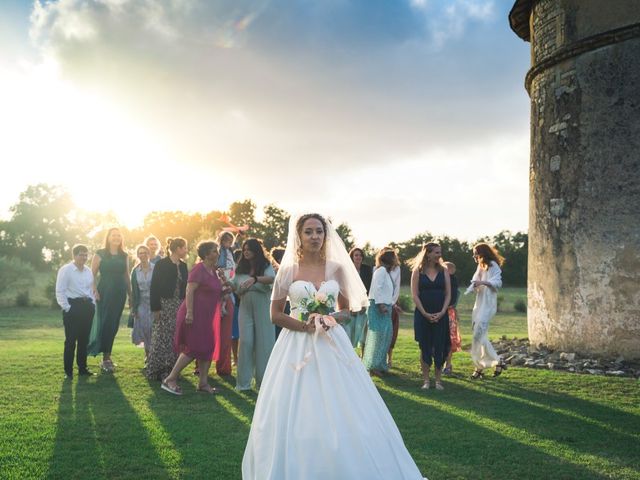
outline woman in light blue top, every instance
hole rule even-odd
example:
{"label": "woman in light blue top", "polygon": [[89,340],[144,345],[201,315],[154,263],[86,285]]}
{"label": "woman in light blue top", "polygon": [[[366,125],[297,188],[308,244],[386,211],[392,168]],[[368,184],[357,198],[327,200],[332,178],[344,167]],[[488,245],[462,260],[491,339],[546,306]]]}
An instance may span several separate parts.
{"label": "woman in light blue top", "polygon": [[252,238],[245,241],[242,246],[242,256],[239,262],[232,283],[235,292],[241,299],[239,310],[239,345],[236,390],[248,390],[252,388],[252,378],[255,378],[256,388],[259,388],[272,350],[275,342],[275,331],[270,319],[270,298],[275,272],[269,258],[268,254],[259,240]]}
{"label": "woman in light blue top", "polygon": [[132,295],[131,310],[131,315],[133,318],[133,329],[131,335],[133,344],[144,348],[145,352],[145,366],[151,345],[151,336],[153,320],[150,303],[150,288],[154,265],[150,263],[150,249],[145,245],[139,245],[136,250],[138,262],[131,272]]}

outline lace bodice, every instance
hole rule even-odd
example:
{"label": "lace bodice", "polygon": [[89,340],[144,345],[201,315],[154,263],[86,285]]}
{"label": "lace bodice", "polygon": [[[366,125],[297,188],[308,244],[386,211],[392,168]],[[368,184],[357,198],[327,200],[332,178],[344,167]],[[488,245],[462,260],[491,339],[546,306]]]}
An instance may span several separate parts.
{"label": "lace bodice", "polygon": [[334,280],[329,280],[321,283],[320,288],[316,289],[315,285],[312,282],[303,280],[296,280],[289,286],[289,298],[292,310],[298,310],[300,304],[303,299],[311,297],[315,292],[322,292],[332,296],[336,299],[338,298],[339,290],[340,290],[338,282]]}

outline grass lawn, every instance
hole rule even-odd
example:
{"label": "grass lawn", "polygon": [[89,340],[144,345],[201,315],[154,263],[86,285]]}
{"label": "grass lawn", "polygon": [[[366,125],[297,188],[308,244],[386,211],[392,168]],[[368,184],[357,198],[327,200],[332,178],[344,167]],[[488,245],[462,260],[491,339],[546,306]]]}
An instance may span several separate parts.
{"label": "grass lawn", "polygon": [[[214,397],[195,392],[195,376],[182,379],[184,397],[173,397],[142,377],[143,351],[130,345],[128,328],[121,328],[114,347],[114,360],[120,365],[114,375],[102,374],[86,379],[63,380],[62,369],[63,329],[58,311],[35,309],[0,309],[0,357],[2,388],[0,407],[0,478],[14,479],[37,478],[85,479],[190,478],[240,479],[240,465],[257,394],[235,393],[233,379],[213,378],[222,393]],[[510,368],[502,377],[475,382],[467,378],[472,369],[467,352],[454,355],[456,376],[445,380],[445,391],[420,391],[417,349],[412,339],[411,317],[405,314],[395,356],[393,374],[376,383],[422,473],[430,479],[602,479],[640,479],[640,393],[637,379],[567,374],[563,372]],[[506,309],[494,320],[492,335],[526,336],[526,315]],[[464,343],[469,344],[469,307],[466,298],[460,306]],[[97,359],[90,358],[90,368],[97,372]]]}

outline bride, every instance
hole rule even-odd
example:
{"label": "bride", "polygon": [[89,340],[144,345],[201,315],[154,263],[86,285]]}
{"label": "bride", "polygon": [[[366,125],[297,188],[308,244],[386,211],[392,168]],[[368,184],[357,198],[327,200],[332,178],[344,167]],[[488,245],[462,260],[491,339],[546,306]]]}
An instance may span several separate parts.
{"label": "bride", "polygon": [[[302,480],[327,479],[341,480],[368,479],[418,480],[423,478],[405,446],[399,431],[383,401],[355,352],[344,330],[335,323],[349,318],[349,308],[358,311],[368,303],[366,291],[339,237],[329,222],[318,214],[306,214],[290,221],[287,247],[274,284],[271,307],[271,321],[283,328],[270,357],[256,405],[248,441],[242,463],[242,480]],[[318,305],[335,310],[329,315],[318,314]],[[283,314],[287,295],[291,304],[291,315]]]}

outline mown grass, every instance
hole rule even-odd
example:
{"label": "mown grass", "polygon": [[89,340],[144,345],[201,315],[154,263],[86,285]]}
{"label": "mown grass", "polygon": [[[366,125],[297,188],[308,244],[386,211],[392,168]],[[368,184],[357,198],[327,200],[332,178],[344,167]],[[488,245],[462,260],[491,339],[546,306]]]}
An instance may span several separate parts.
{"label": "mown grass", "polygon": [[[119,366],[116,373],[64,381],[61,373],[63,332],[59,313],[44,309],[0,309],[0,358],[2,385],[0,408],[0,477],[13,479],[36,478],[63,478],[122,479],[147,478],[240,479],[240,465],[257,394],[235,393],[233,378],[212,378],[223,393],[213,397],[195,392],[195,378],[186,375],[181,382],[186,395],[177,398],[161,391],[156,383],[149,383],[142,375],[143,352],[130,344],[128,328],[122,327],[115,342],[114,359]],[[623,479],[640,478],[640,396],[637,380],[573,375],[561,372],[510,368],[502,377],[475,382],[468,379],[471,367],[467,352],[454,355],[456,375],[445,381],[446,391],[421,391],[416,348],[412,338],[411,317],[404,314],[392,375],[375,381],[422,473],[431,479],[505,479]],[[526,330],[524,314],[504,313],[495,318],[491,334],[521,336]],[[469,317],[461,304],[462,324],[465,341],[469,341]],[[97,372],[98,359],[90,359],[90,368]]]}

